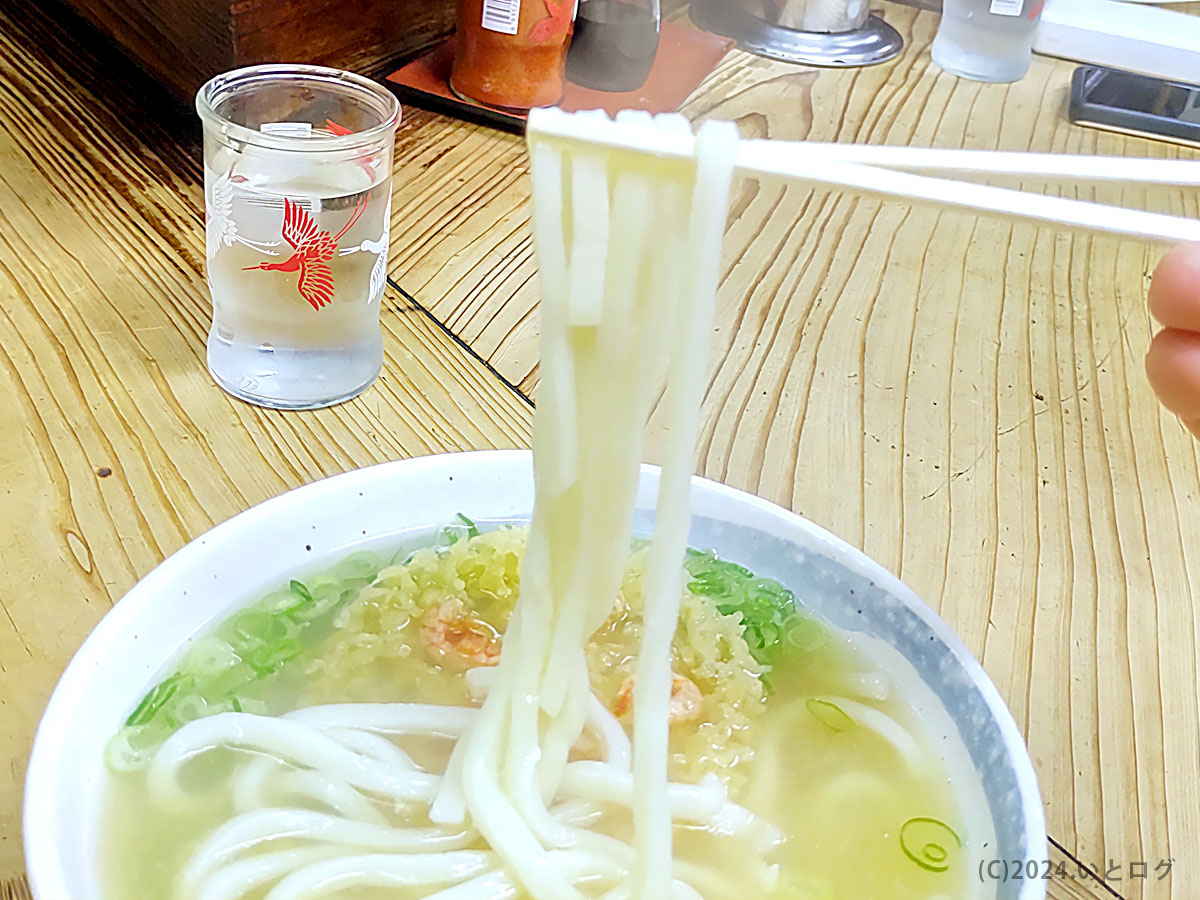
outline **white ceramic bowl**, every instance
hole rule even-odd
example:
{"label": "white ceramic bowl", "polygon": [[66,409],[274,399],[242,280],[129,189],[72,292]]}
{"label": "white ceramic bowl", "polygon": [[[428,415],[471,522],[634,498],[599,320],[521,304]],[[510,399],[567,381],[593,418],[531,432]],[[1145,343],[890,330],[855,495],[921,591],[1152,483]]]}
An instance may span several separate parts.
{"label": "white ceramic bowl", "polygon": [[[159,674],[188,639],[290,574],[330,562],[360,546],[411,535],[448,522],[459,510],[481,520],[526,520],[532,508],[531,457],[526,451],[442,455],[384,464],[310,484],[240,514],[184,547],[139,582],[96,627],[62,676],[39,727],[28,771],[24,813],[25,854],[35,900],[101,900],[97,833],[104,773],[103,746]],[[1035,775],[1021,736],[997,691],[967,649],[941,620],[903,584],[853,548],[800,517],[756,497],[710,481],[693,480],[692,545],[717,549],[722,555],[788,585],[806,605],[895,658],[911,675],[927,727],[944,729],[943,740],[961,750],[968,801],[994,839],[987,848],[975,847],[971,867],[987,858],[1040,860],[1046,857],[1044,818]],[[1045,897],[1043,880],[980,883],[980,896],[1029,900]],[[638,530],[646,532],[659,472],[646,466],[640,482]]]}

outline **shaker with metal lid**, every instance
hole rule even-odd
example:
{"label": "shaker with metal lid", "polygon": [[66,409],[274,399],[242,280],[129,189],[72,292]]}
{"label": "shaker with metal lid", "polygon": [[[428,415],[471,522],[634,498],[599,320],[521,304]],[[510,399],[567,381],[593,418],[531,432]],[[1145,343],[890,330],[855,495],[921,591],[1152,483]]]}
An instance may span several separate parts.
{"label": "shaker with metal lid", "polygon": [[870,14],[870,0],[690,0],[690,16],[701,28],[733,38],[742,49],[774,59],[808,65],[843,67],[870,65],[891,59],[900,52],[903,42],[899,33],[880,16]]}
{"label": "shaker with metal lid", "polygon": [[575,20],[575,35],[567,58],[566,75],[573,83],[598,90],[620,92],[636,90],[646,81],[658,49],[660,24],[660,0],[581,0]]}

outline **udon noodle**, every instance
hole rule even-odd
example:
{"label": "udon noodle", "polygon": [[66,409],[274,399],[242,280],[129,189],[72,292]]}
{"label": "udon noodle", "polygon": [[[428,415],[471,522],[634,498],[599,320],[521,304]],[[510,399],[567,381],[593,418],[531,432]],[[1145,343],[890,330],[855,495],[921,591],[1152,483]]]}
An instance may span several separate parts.
{"label": "udon noodle", "polygon": [[[731,797],[734,786],[764,810],[777,807],[778,772],[747,776],[748,736],[765,703],[766,648],[788,644],[815,655],[827,637],[812,620],[794,614],[790,592],[739,567],[688,549],[689,483],[737,135],[728,122],[701,126],[692,159],[667,159],[547,136],[538,124],[562,113],[535,111],[530,120],[535,240],[540,268],[543,386],[533,425],[535,505],[528,529],[502,528],[481,535],[469,519],[435,551],[423,550],[384,570],[347,561],[338,580],[294,582],[192,649],[188,664],[153,690],[109,749],[114,769],[144,769],[144,789],[155,808],[174,813],[227,803],[174,878],[178,900],[309,900],[339,893],[447,900],[619,900],[835,896],[776,862],[786,832]],[[798,728],[861,729],[866,744],[917,783],[935,781],[924,746],[880,704],[891,691],[885,678],[866,672],[859,699],[829,691],[800,700],[761,734],[760,753],[776,767]],[[347,671],[369,684],[380,671],[410,673],[409,695],[429,702],[336,702],[304,706],[276,715],[230,687],[233,672],[274,673],[313,646],[309,676],[329,686]],[[669,437],[661,471],[652,540],[630,552],[644,428],[664,376],[660,405]],[[685,119],[631,113],[590,127],[688,130]],[[860,773],[820,803],[867,795],[877,805],[891,793]],[[908,854],[923,870],[936,871],[961,836],[947,825],[932,864]],[[140,746],[159,711],[170,706],[172,726],[160,745]],[[319,640],[311,635],[336,611],[335,631]],[[687,739],[671,722],[704,718]],[[222,690],[195,690],[197,670]],[[423,642],[429,662],[413,659],[413,639]],[[357,699],[378,689],[345,690]],[[632,741],[619,717],[632,718]]]}
{"label": "udon noodle", "polygon": [[[451,772],[462,777],[443,787],[436,817],[461,822],[461,805],[533,897],[548,900],[582,897],[556,867],[545,865],[546,848],[594,844],[589,835],[562,829],[545,807],[559,792],[569,751],[581,734],[590,691],[583,643],[610,615],[629,547],[642,441],[657,361],[665,352],[668,362],[664,403],[671,441],[663,469],[646,577],[646,614],[634,686],[633,810],[636,839],[627,890],[635,897],[689,896],[686,882],[671,879],[671,823],[667,777],[668,709],[671,693],[670,644],[675,631],[688,527],[688,487],[728,196],[737,146],[737,134],[728,122],[705,125],[696,137],[696,158],[647,177],[635,155],[539,140],[535,118],[530,141],[533,170],[535,235],[543,281],[542,321],[547,390],[534,424],[536,500],[521,582],[522,587],[493,690],[451,760]],[[658,127],[688,128],[684,119],[660,118]]]}

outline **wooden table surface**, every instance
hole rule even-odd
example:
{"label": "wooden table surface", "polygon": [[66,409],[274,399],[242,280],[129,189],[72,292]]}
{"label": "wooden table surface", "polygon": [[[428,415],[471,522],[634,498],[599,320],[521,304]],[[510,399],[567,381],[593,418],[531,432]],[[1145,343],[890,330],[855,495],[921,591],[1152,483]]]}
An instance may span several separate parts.
{"label": "wooden table surface", "polygon": [[[924,596],[981,659],[1026,734],[1044,794],[1054,857],[1072,877],[1049,880],[1052,898],[1200,898],[1200,628],[1193,599],[1200,576],[1200,469],[1196,443],[1154,403],[1140,364],[1152,331],[1143,296],[1160,248],[792,187],[743,182],[734,193],[697,470],[798,511],[865,550]],[[455,450],[526,445],[538,378],[527,164],[518,138],[407,109],[397,148],[390,282],[383,308],[385,375],[365,395],[336,409],[307,413],[267,412],[232,401],[211,383],[203,363],[210,308],[204,278],[203,196],[194,122],[118,59],[88,49],[45,13],[10,3],[0,15],[0,393],[0,487],[7,526],[0,535],[0,898],[21,897],[20,785],[35,724],[60,672],[93,625],[142,575],[194,536],[255,503],[323,476],[383,460]],[[1170,156],[1186,151],[1069,127],[1063,115],[1070,64],[1039,59],[1021,84],[991,87],[951,78],[929,61],[935,15],[887,6],[908,47],[896,62],[871,69],[816,72],[732,53],[685,107],[692,116],[734,118],[748,136]],[[1065,193],[1197,215],[1195,191],[1070,188]]]}

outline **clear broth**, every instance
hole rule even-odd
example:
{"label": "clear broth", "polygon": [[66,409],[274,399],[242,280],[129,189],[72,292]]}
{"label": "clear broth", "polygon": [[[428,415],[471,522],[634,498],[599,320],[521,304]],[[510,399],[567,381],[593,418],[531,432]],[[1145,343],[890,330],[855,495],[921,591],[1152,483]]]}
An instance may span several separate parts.
{"label": "clear broth", "polygon": [[[902,698],[902,686],[857,648],[853,638],[827,625],[823,642],[787,654],[771,673],[765,711],[750,724],[754,757],[741,764],[732,799],[769,819],[789,837],[772,855],[792,887],[773,895],[783,900],[927,900],[977,897],[981,888],[970,879],[969,856],[979,856],[979,835],[969,833],[945,763],[915,709]],[[235,814],[228,787],[203,792],[213,799],[199,809],[165,812],[150,801],[144,772],[109,775],[102,821],[105,896],[125,900],[163,900],[176,895],[175,881],[199,842]],[[259,698],[273,715],[313,703],[403,701],[468,705],[462,674],[441,671],[418,651],[389,661],[378,683],[360,679],[317,694],[302,672],[309,665],[295,666],[287,677],[275,678]],[[760,861],[745,859],[745,847],[695,828],[676,828],[676,855],[701,861],[729,876],[730,890],[707,900],[746,900],[737,893],[739,871]],[[812,699],[843,697],[879,710],[900,724],[921,745],[919,772],[878,732],[849,722]],[[947,856],[932,869],[906,849],[900,835],[906,823],[919,818],[947,823],[960,841],[940,840]],[[232,763],[251,754],[227,750],[184,770],[194,785],[223,783]],[[450,750],[449,741],[412,739],[400,743],[418,761],[440,769]],[[414,900],[426,893],[391,890],[353,890],[360,900]],[[301,658],[314,663],[330,634],[318,628]],[[629,822],[614,816],[601,821],[599,828],[619,837],[630,837]],[[603,673],[593,673],[593,683],[602,696],[612,692]],[[379,806],[390,823],[408,824],[400,814]],[[265,890],[249,896],[260,900]]]}

